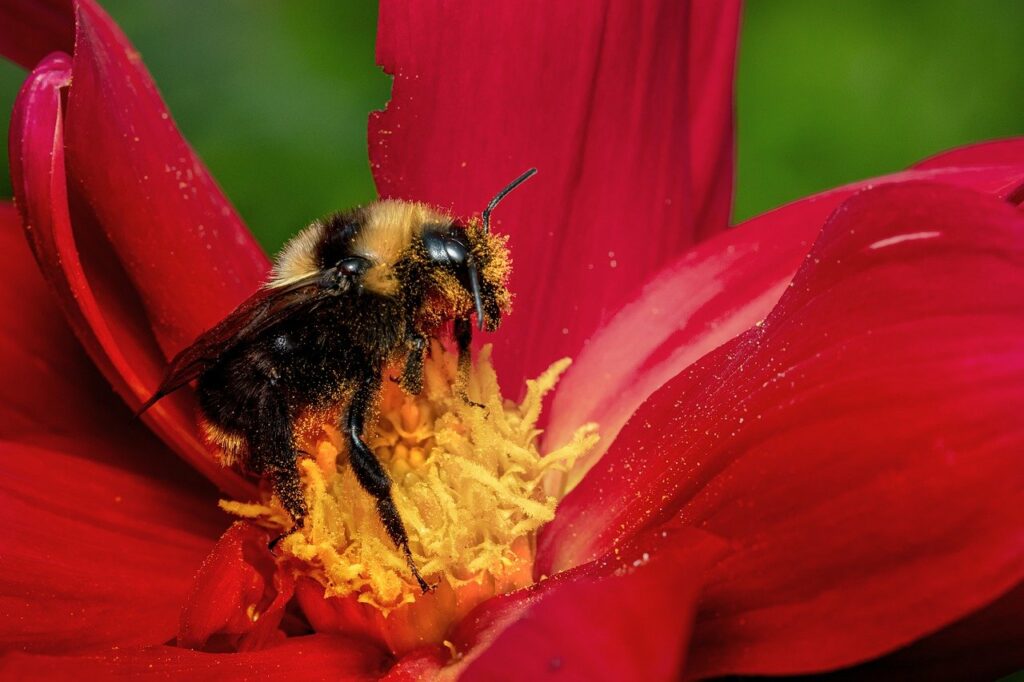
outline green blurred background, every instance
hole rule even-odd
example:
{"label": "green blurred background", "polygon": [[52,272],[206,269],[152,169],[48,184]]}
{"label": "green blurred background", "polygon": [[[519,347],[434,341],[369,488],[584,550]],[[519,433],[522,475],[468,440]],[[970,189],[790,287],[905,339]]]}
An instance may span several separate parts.
{"label": "green blurred background", "polygon": [[[974,141],[1024,133],[1024,2],[1017,0],[748,0],[745,6],[738,79],[738,184],[734,215],[738,221],[800,196],[853,180],[892,171],[941,150]],[[275,250],[290,234],[317,215],[373,198],[373,186],[366,156],[366,115],[386,102],[391,83],[373,63],[376,4],[370,1],[304,0],[101,0],[140,50],[184,132],[268,250]],[[3,129],[23,72],[4,61],[0,65],[0,103]],[[11,195],[5,163],[0,178],[0,196]]]}

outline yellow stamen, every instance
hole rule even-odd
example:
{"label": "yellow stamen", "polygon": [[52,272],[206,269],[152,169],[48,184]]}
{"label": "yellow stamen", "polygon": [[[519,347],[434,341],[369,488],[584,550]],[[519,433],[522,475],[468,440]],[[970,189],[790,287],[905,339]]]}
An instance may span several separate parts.
{"label": "yellow stamen", "polygon": [[[330,425],[308,430],[300,449],[312,455],[299,461],[308,510],[305,527],[281,541],[279,552],[293,559],[295,573],[311,577],[323,585],[325,597],[351,598],[376,610],[385,618],[395,610],[415,607],[452,612],[432,614],[428,638],[440,642],[450,621],[487,597],[531,584],[535,534],[542,525],[551,520],[558,500],[543,489],[545,473],[566,470],[598,441],[595,424],[581,427],[569,444],[545,454],[539,453],[537,424],[543,399],[570,363],[560,360],[535,380],[527,382],[526,398],[519,404],[503,399],[490,360],[490,347],[482,349],[471,371],[463,399],[455,356],[435,343],[425,363],[423,392],[418,396],[407,396],[394,382],[385,382],[374,427],[368,429],[367,441],[394,480],[393,497],[407,529],[414,561],[429,583],[439,585],[433,594],[422,595],[400,551],[393,544],[379,520],[373,499],[362,490],[345,460],[348,454],[337,429]],[[291,522],[275,498],[259,505],[223,501],[220,506],[239,516],[258,519],[276,529],[288,530]],[[404,614],[397,620],[418,622],[421,631],[416,639],[422,642],[424,614]]]}

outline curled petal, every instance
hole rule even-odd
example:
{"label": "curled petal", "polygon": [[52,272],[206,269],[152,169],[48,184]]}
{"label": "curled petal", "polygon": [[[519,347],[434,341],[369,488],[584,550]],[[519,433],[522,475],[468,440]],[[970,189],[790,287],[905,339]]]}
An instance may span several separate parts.
{"label": "curled petal", "polygon": [[1017,417],[1024,408],[1024,307],[1018,294],[1024,284],[1024,218],[1008,204],[972,191],[931,183],[904,183],[861,192],[837,210],[782,299],[764,322],[707,356],[654,393],[627,424],[609,452],[565,501],[539,541],[538,570],[552,572],[603,553],[656,521],[671,516],[730,540],[732,551],[713,569],[700,604],[690,670],[698,677],[741,673],[797,673],[848,665],[895,649],[982,608],[1024,580],[1024,550],[1018,530],[1024,525],[1024,469],[1018,456],[1024,441]]}
{"label": "curled petal", "polygon": [[266,531],[247,523],[237,522],[224,533],[196,575],[192,590],[184,605],[177,641],[180,646],[196,649],[243,651],[263,648],[284,638],[284,633],[278,629],[288,602],[294,593],[294,580],[289,572],[280,568],[268,548],[269,536]]}
{"label": "curled petal", "polygon": [[495,230],[508,234],[515,261],[512,286],[519,303],[495,342],[499,374],[509,386],[540,373],[553,359],[575,354],[600,320],[619,307],[647,276],[695,240],[725,228],[732,191],[732,81],[739,5],[735,2],[653,2],[635,6],[613,2],[565,3],[386,3],[381,4],[377,59],[396,79],[388,109],[370,120],[371,161],[380,195],[435,202],[465,216],[480,212],[495,193],[523,170],[535,166],[540,174],[507,199],[495,215]]}
{"label": "curled petal", "polygon": [[268,261],[202,163],[180,135],[139,56],[109,17],[91,0],[11,0],[2,11],[8,20],[0,31],[0,51],[17,60],[21,42],[31,41],[39,57],[20,60],[30,67],[48,52],[71,52],[73,38],[74,87],[68,87],[65,139],[72,192],[80,192],[83,203],[75,212],[84,213],[82,230],[98,231],[86,237],[91,241],[105,235],[134,291],[125,292],[122,306],[132,305],[131,294],[140,298],[158,344],[171,354],[214,323],[261,284],[267,270]]}
{"label": "curled petal", "polygon": [[[74,59],[56,54],[44,60],[28,78],[16,104],[11,131],[12,180],[36,254],[77,334],[107,378],[130,406],[137,406],[153,393],[169,357],[258,287],[268,267],[266,259],[204,167],[179,134],[139,57],[110,19],[90,0],[77,0],[70,5],[50,5],[16,2],[12,7],[25,31],[47,31],[67,18],[62,13],[73,7],[75,19]],[[188,461],[236,498],[250,495],[252,487],[214,462],[195,433],[194,400],[184,393],[159,404],[145,418],[155,431]]]}
{"label": "curled petal", "polygon": [[167,354],[174,353],[229,312],[262,283],[269,261],[192,149],[182,137],[134,48],[109,18],[92,2],[78,1],[76,16],[76,38],[66,124],[67,168],[72,184],[87,206],[75,206],[97,220],[91,226],[107,237],[132,291],[142,305],[156,341]]}
{"label": "curled petal", "polygon": [[78,656],[48,656],[13,654],[0,659],[0,674],[7,679],[84,679],[233,680],[258,680],[293,682],[297,679],[337,682],[378,679],[384,668],[385,658],[380,650],[365,642],[331,635],[314,635],[289,639],[279,646],[263,650],[228,654],[211,654],[169,646],[123,649],[98,654]]}
{"label": "curled petal", "polygon": [[778,301],[832,211],[856,192],[879,185],[925,180],[966,187],[1010,201],[1024,189],[1024,157],[1013,156],[1023,143],[1010,139],[1001,145],[987,144],[949,153],[947,166],[942,155],[914,170],[857,183],[797,201],[758,217],[696,246],[660,272],[590,340],[561,383],[553,401],[546,436],[547,445],[556,446],[569,440],[578,424],[595,421],[601,428],[602,443],[569,473],[568,486],[575,485],[611,444],[622,426],[648,396],[699,358],[765,318]]}
{"label": "curled petal", "polygon": [[[71,63],[66,55],[54,54],[43,61],[28,77],[16,102],[11,127],[11,157],[12,181],[27,236],[44,275],[75,332],[104,376],[129,404],[135,404],[148,395],[163,375],[165,361],[148,325],[147,314],[127,280],[126,275],[81,196],[69,193],[65,161],[64,116],[61,97],[71,80]],[[204,447],[196,430],[193,398],[181,393],[155,408],[147,418],[156,432],[186,460],[232,495],[247,496],[252,488],[242,478],[219,465]]]}
{"label": "curled petal", "polygon": [[38,443],[48,435],[69,436],[84,433],[105,433],[128,421],[127,411],[110,391],[107,383],[97,371],[72,333],[40,273],[24,238],[20,218],[11,202],[0,202],[0,250],[4,255],[4,275],[0,280],[0,374],[4,379],[0,384],[0,438],[12,441]]}

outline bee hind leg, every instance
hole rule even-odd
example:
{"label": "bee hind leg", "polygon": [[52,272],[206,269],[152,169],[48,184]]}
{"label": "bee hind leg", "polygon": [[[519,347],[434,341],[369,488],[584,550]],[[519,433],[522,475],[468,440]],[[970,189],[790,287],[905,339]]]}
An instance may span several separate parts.
{"label": "bee hind leg", "polygon": [[285,509],[293,519],[293,525],[289,530],[277,536],[267,546],[272,552],[282,539],[295,532],[302,529],[307,511],[299,474],[297,469],[294,465],[290,468],[279,469],[273,472],[271,478],[274,490]]}
{"label": "bee hind leg", "polygon": [[307,512],[306,504],[296,461],[297,452],[294,444],[291,413],[283,397],[268,383],[256,391],[257,397],[247,412],[253,417],[248,437],[250,448],[250,468],[256,473],[268,476],[275,494],[292,519],[293,525],[288,531],[274,538],[268,545],[271,552],[283,538],[302,528]]}
{"label": "bee hind leg", "polygon": [[350,462],[357,479],[362,488],[375,498],[378,514],[390,538],[405,556],[407,564],[422,591],[426,593],[432,589],[424,580],[414,562],[409,545],[407,533],[393,500],[391,493],[392,481],[375,455],[362,438],[364,422],[379,387],[379,378],[366,378],[357,388],[351,400],[343,427],[350,445]]}

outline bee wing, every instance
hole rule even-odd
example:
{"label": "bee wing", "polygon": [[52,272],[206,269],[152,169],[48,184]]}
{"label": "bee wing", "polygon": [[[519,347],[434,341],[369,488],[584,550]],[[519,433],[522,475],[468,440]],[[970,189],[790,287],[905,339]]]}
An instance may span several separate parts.
{"label": "bee wing", "polygon": [[254,338],[264,331],[294,314],[317,306],[331,294],[319,284],[319,278],[314,276],[283,286],[260,289],[242,303],[217,325],[203,333],[173,358],[165,376],[155,392],[139,409],[135,415],[140,415],[165,396],[183,387],[197,378],[216,363],[223,354],[242,343]]}

